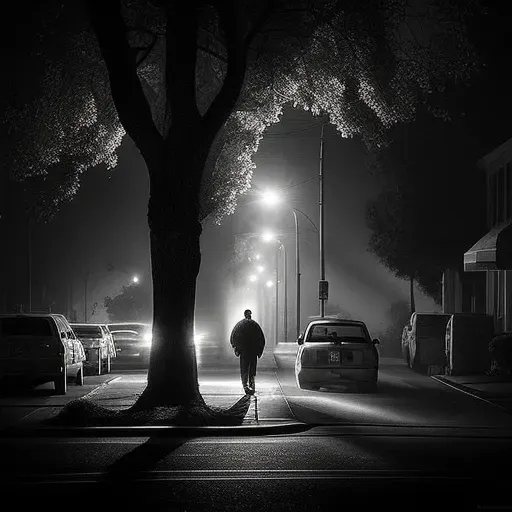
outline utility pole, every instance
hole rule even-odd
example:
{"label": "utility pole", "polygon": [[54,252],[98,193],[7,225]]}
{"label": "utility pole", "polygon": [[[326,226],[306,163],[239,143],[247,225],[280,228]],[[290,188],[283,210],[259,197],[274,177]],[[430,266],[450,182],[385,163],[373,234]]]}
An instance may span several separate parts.
{"label": "utility pole", "polygon": [[88,268],[85,274],[84,285],[84,321],[86,324],[87,320],[87,293],[89,273],[89,269]]}
{"label": "utility pole", "polygon": [[301,314],[300,301],[300,265],[299,242],[299,227],[297,215],[295,209],[292,210],[294,216],[295,224],[295,252],[296,280],[296,336],[298,339],[300,332],[300,318]]}
{"label": "utility pole", "polygon": [[324,128],[325,124],[322,124],[321,130],[320,147],[319,170],[319,236],[320,268],[319,294],[320,306],[320,317],[325,317],[325,302],[328,297],[328,283],[325,279],[325,266],[324,243],[324,180],[323,176],[324,158]]}
{"label": "utility pole", "polygon": [[275,255],[275,267],[276,271],[275,284],[275,324],[274,343],[274,347],[277,347],[278,340],[279,322],[279,308],[278,304],[279,290],[278,292],[279,286],[279,274],[278,261],[279,247],[277,244]]}

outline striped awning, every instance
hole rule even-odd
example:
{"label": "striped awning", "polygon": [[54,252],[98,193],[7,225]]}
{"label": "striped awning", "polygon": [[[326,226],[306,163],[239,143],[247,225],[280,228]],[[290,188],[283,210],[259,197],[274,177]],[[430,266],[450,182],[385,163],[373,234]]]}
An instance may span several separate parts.
{"label": "striped awning", "polygon": [[485,235],[464,254],[464,271],[506,270],[512,270],[512,218],[492,228],[486,235]]}

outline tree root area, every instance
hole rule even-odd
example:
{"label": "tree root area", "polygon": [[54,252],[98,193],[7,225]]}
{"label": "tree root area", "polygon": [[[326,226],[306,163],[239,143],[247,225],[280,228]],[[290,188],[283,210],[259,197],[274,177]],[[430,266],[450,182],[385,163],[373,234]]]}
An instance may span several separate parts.
{"label": "tree root area", "polygon": [[91,400],[83,398],[75,400],[67,404],[58,415],[48,420],[47,425],[58,426],[157,426],[234,426],[241,425],[246,415],[250,405],[250,396],[244,396],[232,406],[226,409],[209,406],[203,402],[189,405],[171,406],[157,406],[141,410],[132,408],[116,410],[104,407]]}

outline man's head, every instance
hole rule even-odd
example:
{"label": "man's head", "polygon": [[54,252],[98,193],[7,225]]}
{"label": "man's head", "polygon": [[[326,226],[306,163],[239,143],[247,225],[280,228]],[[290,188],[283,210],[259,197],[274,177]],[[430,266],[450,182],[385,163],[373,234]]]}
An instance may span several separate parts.
{"label": "man's head", "polygon": [[247,319],[251,319],[252,312],[250,312],[252,311],[248,309],[244,311],[244,317]]}

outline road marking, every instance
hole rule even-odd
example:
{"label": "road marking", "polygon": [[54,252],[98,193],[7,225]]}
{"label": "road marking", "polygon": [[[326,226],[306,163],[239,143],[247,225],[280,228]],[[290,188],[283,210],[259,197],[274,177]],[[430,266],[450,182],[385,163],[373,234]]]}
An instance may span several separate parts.
{"label": "road marking", "polygon": [[[363,480],[374,479],[405,480],[472,480],[476,477],[469,475],[443,474],[431,474],[421,470],[399,470],[383,469],[377,470],[365,469],[361,470],[309,469],[199,469],[195,470],[159,470],[135,472],[138,478],[129,478],[133,482],[187,481],[277,480],[302,480],[306,479],[337,480]],[[10,485],[20,484],[24,485],[79,484],[88,484],[116,477],[115,472],[89,472],[21,475],[11,480],[7,479]]]}

